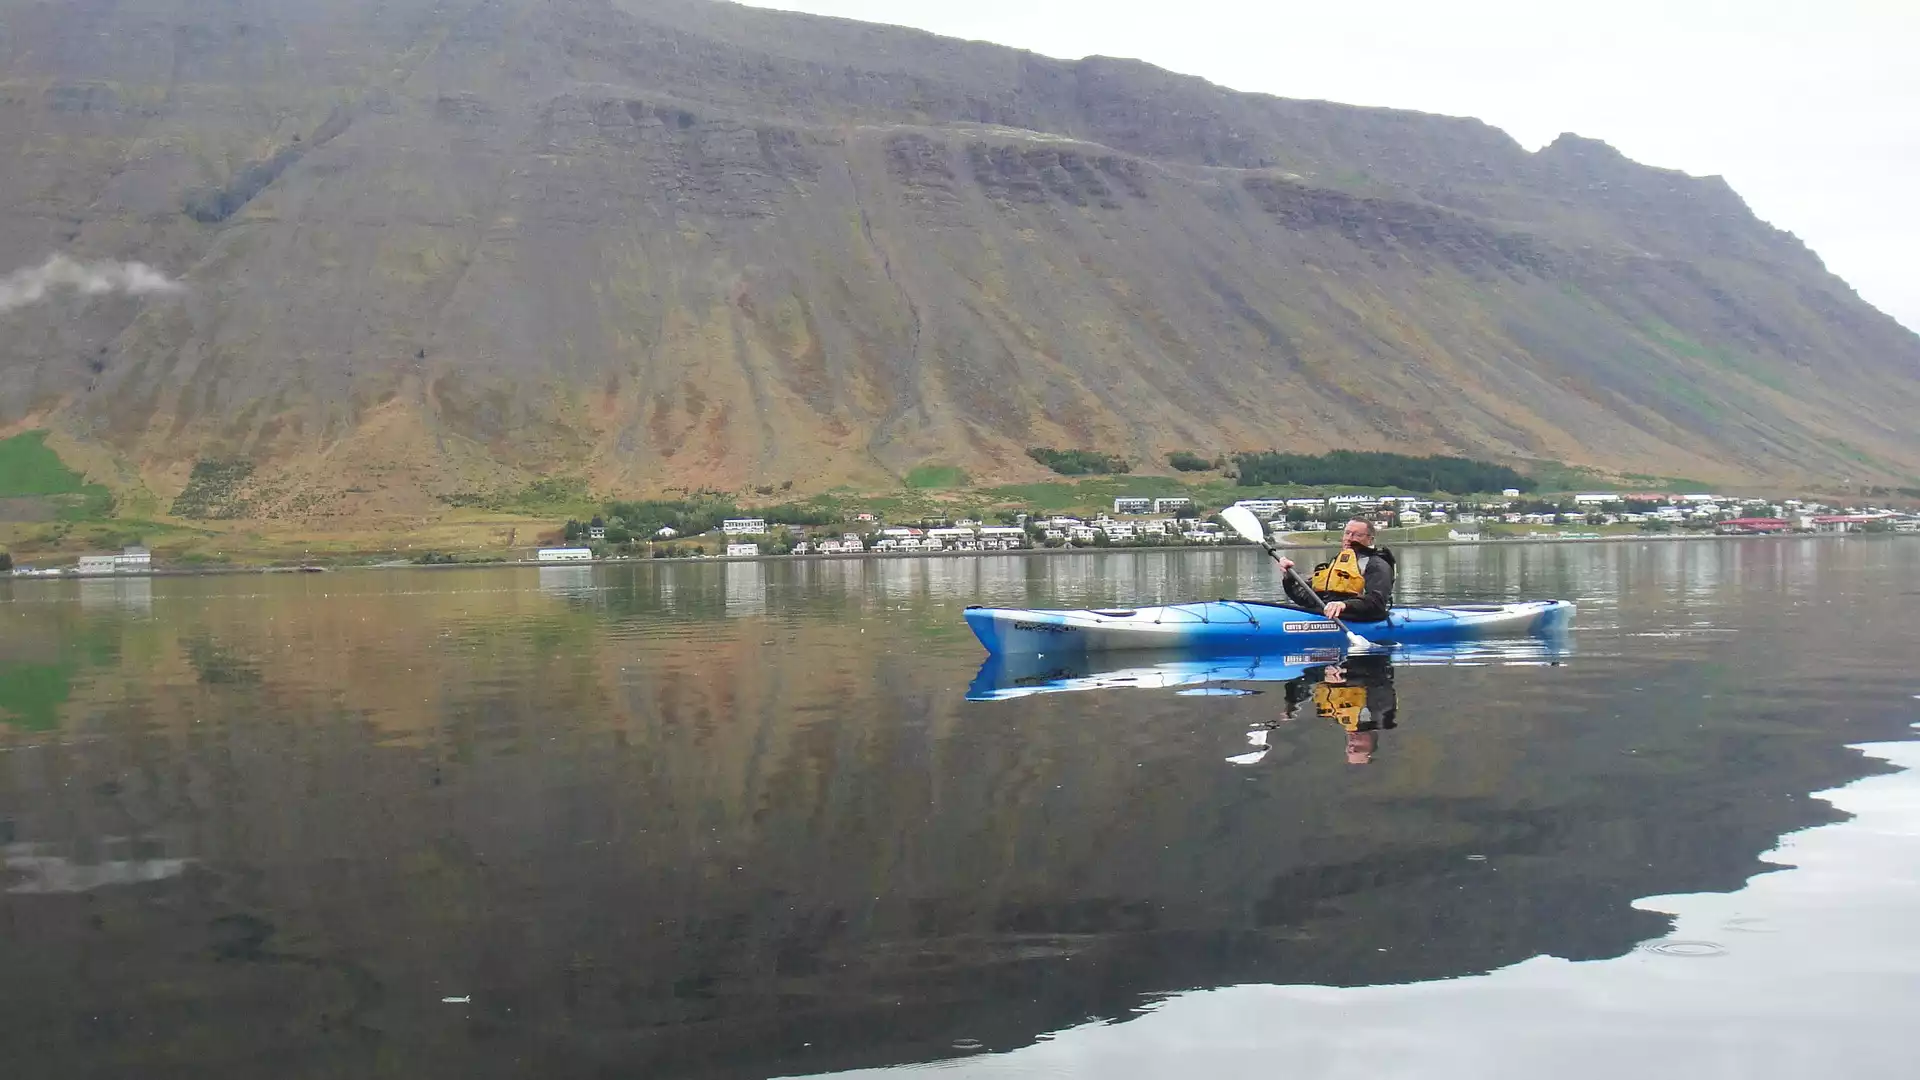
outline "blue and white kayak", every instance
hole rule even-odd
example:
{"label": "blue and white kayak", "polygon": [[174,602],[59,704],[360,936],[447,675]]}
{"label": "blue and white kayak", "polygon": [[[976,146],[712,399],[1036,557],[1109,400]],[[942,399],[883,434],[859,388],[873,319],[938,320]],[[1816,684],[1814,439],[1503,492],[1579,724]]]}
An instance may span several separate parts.
{"label": "blue and white kayak", "polygon": [[[1182,649],[1218,652],[1287,653],[1325,647],[1344,647],[1348,640],[1341,624],[1295,606],[1257,601],[1225,600],[1128,609],[1053,610],[969,607],[963,617],[985,648],[992,654],[1050,654],[1139,649]],[[1481,637],[1542,634],[1564,629],[1572,620],[1576,606],[1565,599],[1508,604],[1394,608],[1387,619],[1374,622],[1346,622],[1346,628],[1376,644],[1419,644],[1468,640]]]}

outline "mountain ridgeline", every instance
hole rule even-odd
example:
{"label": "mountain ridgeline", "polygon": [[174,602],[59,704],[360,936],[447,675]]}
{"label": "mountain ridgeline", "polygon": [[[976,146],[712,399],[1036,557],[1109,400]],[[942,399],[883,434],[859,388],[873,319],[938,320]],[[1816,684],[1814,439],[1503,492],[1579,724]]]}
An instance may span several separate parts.
{"label": "mountain ridgeline", "polygon": [[238,478],[223,498],[249,516],[316,518],[421,511],[466,493],[563,475],[636,498],[677,488],[891,486],[917,468],[952,468],[985,482],[1050,476],[1027,449],[1053,446],[1157,464],[1172,454],[1315,453],[1341,447],[1739,481],[1909,483],[1920,474],[1920,339],[1861,300],[1794,237],[1757,220],[1725,182],[1637,165],[1601,142],[1569,135],[1534,153],[1479,121],[1238,93],[1126,59],[1061,60],[893,28],[685,0],[157,0],[0,0],[0,271],[55,254],[144,261],[187,285],[181,294],[142,298],[61,293],[0,315],[0,435],[39,426],[90,479],[171,502],[206,460]]}

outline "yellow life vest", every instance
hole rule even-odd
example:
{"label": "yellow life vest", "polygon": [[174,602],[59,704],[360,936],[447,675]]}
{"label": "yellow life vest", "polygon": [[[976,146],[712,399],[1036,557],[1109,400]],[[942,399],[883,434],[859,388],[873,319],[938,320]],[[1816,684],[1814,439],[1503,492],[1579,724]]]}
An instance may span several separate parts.
{"label": "yellow life vest", "polygon": [[1323,682],[1314,686],[1313,695],[1316,707],[1320,714],[1338,722],[1342,728],[1349,732],[1357,731],[1364,720],[1370,718],[1366,715],[1367,689],[1359,686],[1331,685]]}
{"label": "yellow life vest", "polygon": [[1331,562],[1315,570],[1310,581],[1313,591],[1323,597],[1349,597],[1361,595],[1365,589],[1365,579],[1356,554],[1351,548],[1343,548]]}

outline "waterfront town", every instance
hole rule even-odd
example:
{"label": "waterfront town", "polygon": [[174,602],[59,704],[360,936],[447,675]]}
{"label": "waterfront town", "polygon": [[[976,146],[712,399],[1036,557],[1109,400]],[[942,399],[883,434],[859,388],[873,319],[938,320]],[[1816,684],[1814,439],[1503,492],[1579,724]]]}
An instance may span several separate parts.
{"label": "waterfront town", "polygon": [[[1373,521],[1385,543],[1461,543],[1506,540],[1582,540],[1730,535],[1920,532],[1920,514],[1875,504],[1845,506],[1799,500],[1738,499],[1708,493],[1666,494],[1583,493],[1544,498],[1509,490],[1496,497],[1455,500],[1366,493],[1237,500],[1267,523],[1278,545],[1309,546],[1333,543],[1345,521],[1356,518]],[[763,517],[726,517],[708,532],[689,536],[664,525],[641,537],[619,518],[569,523],[564,543],[536,548],[533,562],[554,563],[666,557],[733,558],[822,555],[984,553],[1024,550],[1213,545],[1242,542],[1212,518],[1221,507],[1204,507],[1188,496],[1114,498],[1110,510],[1088,515],[1002,510],[993,522],[967,517],[890,522],[871,512],[850,513],[845,521],[816,525],[782,524]],[[52,566],[14,564],[11,575],[95,577],[148,574],[162,569],[146,546],[128,545],[121,552],[80,556],[76,564]]]}
{"label": "waterfront town", "polygon": [[[1386,542],[1473,542],[1498,539],[1574,540],[1640,536],[1751,535],[1787,533],[1920,532],[1920,514],[1875,505],[1839,506],[1800,500],[1741,499],[1707,493],[1665,494],[1580,493],[1553,499],[1530,498],[1511,488],[1496,498],[1453,500],[1370,494],[1237,500],[1268,524],[1277,544],[1324,545],[1351,518],[1373,521]],[[1209,517],[1215,512],[1186,497],[1115,497],[1110,511],[1088,516],[1007,511],[996,524],[969,518],[889,523],[870,513],[855,514],[841,527],[779,525],[759,516],[724,519],[717,529],[712,557],[750,558],[771,555],[915,554],[1104,547],[1156,547],[1237,543],[1234,535]],[[591,561],[611,554],[607,539],[623,534],[622,524],[598,520],[582,525],[577,536],[586,545],[540,548],[541,562]],[[662,526],[651,539],[628,539],[627,547],[699,540]],[[710,555],[680,547],[670,553]]]}

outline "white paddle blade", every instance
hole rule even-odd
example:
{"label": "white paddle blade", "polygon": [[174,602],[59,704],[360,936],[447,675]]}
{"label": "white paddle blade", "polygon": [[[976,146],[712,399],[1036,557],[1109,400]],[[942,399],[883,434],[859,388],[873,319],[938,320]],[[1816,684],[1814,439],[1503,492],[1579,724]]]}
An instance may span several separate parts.
{"label": "white paddle blade", "polygon": [[1220,514],[1221,519],[1238,534],[1250,542],[1264,545],[1267,541],[1264,529],[1255,514],[1245,506],[1236,504],[1223,509]]}

